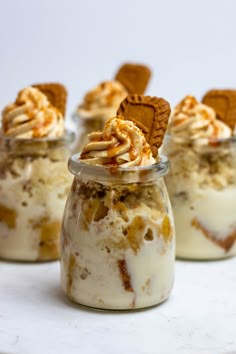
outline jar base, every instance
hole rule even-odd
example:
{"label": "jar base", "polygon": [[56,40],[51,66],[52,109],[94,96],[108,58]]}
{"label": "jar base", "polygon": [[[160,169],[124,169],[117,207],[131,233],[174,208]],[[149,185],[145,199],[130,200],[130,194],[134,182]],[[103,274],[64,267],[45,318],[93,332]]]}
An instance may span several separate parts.
{"label": "jar base", "polygon": [[151,309],[155,308],[162,305],[162,304],[168,300],[168,297],[166,298],[160,302],[159,302],[156,304],[146,306],[142,307],[132,308],[112,308],[100,307],[92,306],[80,303],[70,298],[67,299],[80,307],[93,311],[106,312],[116,312],[114,313],[121,312],[140,312]]}
{"label": "jar base", "polygon": [[96,311],[107,312],[113,312],[111,311],[118,312],[123,312],[138,311],[142,311],[146,309],[150,309],[158,306],[162,304],[168,300],[170,293],[170,291],[166,296],[162,298],[157,302],[149,305],[141,306],[133,306],[135,307],[128,306],[114,307],[116,306],[107,305],[107,307],[104,303],[102,306],[94,306],[84,303],[80,301],[80,302],[76,300],[72,297],[67,294],[65,294],[66,298],[71,302],[81,307]]}
{"label": "jar base", "polygon": [[59,257],[47,259],[25,259],[14,257],[8,257],[0,256],[0,260],[7,263],[25,263],[29,264],[38,263],[43,263],[59,261]]}
{"label": "jar base", "polygon": [[198,262],[206,262],[223,261],[232,258],[236,255],[233,255],[233,254],[225,256],[225,255],[220,256],[218,255],[216,256],[198,255],[180,254],[176,253],[176,259],[178,260]]}

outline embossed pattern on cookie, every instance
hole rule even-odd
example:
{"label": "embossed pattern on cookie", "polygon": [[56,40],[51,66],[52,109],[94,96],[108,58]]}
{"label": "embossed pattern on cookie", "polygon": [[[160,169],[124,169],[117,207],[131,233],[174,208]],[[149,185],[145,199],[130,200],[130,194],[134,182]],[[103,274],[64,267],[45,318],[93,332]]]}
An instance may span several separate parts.
{"label": "embossed pattern on cookie", "polygon": [[149,82],[151,75],[151,71],[147,66],[139,64],[130,64],[128,63],[121,66],[116,75],[114,79],[118,81],[125,87],[129,94],[143,94],[145,91]]}
{"label": "embossed pattern on cookie", "polygon": [[57,83],[43,83],[41,84],[33,84],[32,87],[34,87],[38,89],[46,95],[51,104],[59,110],[63,115],[64,118],[65,116],[66,107],[67,95],[67,91],[63,84]]}
{"label": "embossed pattern on cookie", "polygon": [[236,123],[236,90],[228,90],[230,89],[221,90],[215,89],[217,90],[211,90],[207,92],[204,96],[202,100],[203,103],[211,107],[215,110],[218,119],[219,119],[229,126],[232,130],[233,130]]}
{"label": "embossed pattern on cookie", "polygon": [[125,119],[133,121],[143,132],[147,141],[151,148],[153,156],[156,157],[158,154],[158,148],[161,146],[165,132],[167,127],[168,121],[170,114],[170,106],[168,102],[164,99],[155,97],[139,95],[130,95],[122,101],[116,115],[126,118]]}

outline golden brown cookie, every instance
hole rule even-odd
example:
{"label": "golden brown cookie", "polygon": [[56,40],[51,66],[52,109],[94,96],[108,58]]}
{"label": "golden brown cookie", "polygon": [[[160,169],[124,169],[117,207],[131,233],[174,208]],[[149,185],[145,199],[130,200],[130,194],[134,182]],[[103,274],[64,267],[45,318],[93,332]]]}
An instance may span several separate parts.
{"label": "golden brown cookie", "polygon": [[121,103],[117,113],[118,116],[123,116],[126,120],[131,120],[142,130],[144,134],[146,139],[150,146],[154,157],[158,156],[158,148],[161,146],[165,131],[166,131],[168,120],[171,112],[169,103],[165,99],[161,98],[139,95],[128,95]]}
{"label": "golden brown cookie", "polygon": [[213,108],[215,111],[218,119],[222,120],[225,123],[233,130],[236,123],[236,90],[230,90],[227,89],[223,90],[211,90],[206,93],[202,100],[203,103]]}
{"label": "golden brown cookie", "polygon": [[119,81],[126,89],[127,90],[129,94],[143,94],[145,91],[151,76],[151,71],[147,66],[138,64],[131,64],[127,63],[127,64],[122,65],[119,69],[115,77],[115,80]]}
{"label": "golden brown cookie", "polygon": [[62,84],[58,83],[45,83],[41,84],[35,84],[31,86],[34,87],[38,89],[46,95],[51,104],[59,110],[63,115],[64,118],[65,114],[66,108],[67,95],[67,91],[65,87]]}

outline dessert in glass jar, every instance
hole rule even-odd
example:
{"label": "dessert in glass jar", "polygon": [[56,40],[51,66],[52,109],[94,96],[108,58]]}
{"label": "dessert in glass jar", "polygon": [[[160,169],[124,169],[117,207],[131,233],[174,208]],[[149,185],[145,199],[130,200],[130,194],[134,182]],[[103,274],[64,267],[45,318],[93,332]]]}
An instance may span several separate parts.
{"label": "dessert in glass jar", "polygon": [[7,106],[2,113],[2,127],[0,137],[0,258],[8,260],[29,261],[43,261],[57,259],[59,255],[59,244],[61,220],[64,207],[71,183],[71,177],[67,170],[67,160],[70,154],[69,147],[71,143],[72,135],[64,131],[64,121],[62,112],[51,104],[47,96],[43,92],[43,87],[47,92],[51,92],[51,98],[58,99],[62,105],[62,98],[58,97],[66,94],[63,86],[59,84],[44,84],[38,86],[42,88],[28,87],[20,91],[15,102]]}
{"label": "dessert in glass jar", "polygon": [[112,117],[115,117],[120,104],[127,95],[131,93],[143,94],[148,84],[151,74],[150,70],[147,66],[138,64],[125,64],[120,67],[113,80],[106,81],[102,82],[88,92],[85,95],[81,104],[77,107],[76,112],[72,115],[76,126],[76,141],[73,150],[75,152],[81,151],[83,147],[88,141],[88,134],[94,131],[103,129],[106,120]]}
{"label": "dessert in glass jar", "polygon": [[[83,305],[104,309],[123,310],[143,308],[155,305],[165,300],[172,289],[174,276],[175,242],[173,216],[163,177],[168,172],[169,164],[167,157],[157,155],[157,150],[161,142],[170,111],[168,103],[162,99],[137,95],[128,96],[120,110],[118,116],[107,121],[103,131],[90,133],[88,142],[84,147],[81,154],[74,154],[69,161],[69,168],[75,178],[66,204],[62,226],[61,277],[62,287],[69,298]],[[141,118],[140,112],[145,111],[145,117],[135,123],[129,120],[130,116]],[[151,147],[138,125],[142,124]],[[149,122],[149,129],[144,127],[145,120]]]}
{"label": "dessert in glass jar", "polygon": [[236,140],[233,136],[233,127],[216,117],[216,113],[211,107],[199,102],[193,96],[187,96],[175,108],[169,125],[168,134],[165,138],[163,151],[171,161],[171,171],[166,177],[166,182],[174,213],[176,229],[176,256],[188,259],[208,260],[228,257],[236,254],[236,220],[234,211],[236,206]]}

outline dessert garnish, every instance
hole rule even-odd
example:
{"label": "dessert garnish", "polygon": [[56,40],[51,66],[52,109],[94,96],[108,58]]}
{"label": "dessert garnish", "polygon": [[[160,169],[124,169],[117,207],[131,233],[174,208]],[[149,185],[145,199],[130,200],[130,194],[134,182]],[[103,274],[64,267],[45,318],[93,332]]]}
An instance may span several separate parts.
{"label": "dessert garnish", "polygon": [[207,92],[204,96],[202,100],[203,103],[206,104],[214,109],[216,113],[218,119],[222,121],[230,127],[232,131],[235,129],[236,121],[236,90],[228,90],[230,89],[221,90],[217,89],[219,90],[211,90]]}
{"label": "dessert garnish", "polygon": [[63,117],[65,117],[66,108],[67,96],[67,91],[64,85],[63,85],[59,83],[43,83],[41,84],[33,84],[32,87],[34,87],[38,89],[46,95],[51,104],[55,107],[62,113]]}
{"label": "dessert garnish", "polygon": [[163,140],[164,134],[166,130],[168,121],[170,114],[170,106],[168,102],[164,99],[155,97],[139,95],[133,94],[135,95],[130,95],[125,98],[121,103],[117,113],[118,116],[123,116],[126,120],[130,120],[134,122],[143,132],[147,141],[151,148],[153,156],[156,157],[158,154],[158,149],[161,145]]}
{"label": "dessert garnish", "polygon": [[115,80],[119,81],[126,89],[127,90],[129,94],[144,94],[145,91],[149,82],[151,75],[151,70],[146,65],[136,64],[126,63],[120,67],[115,77]]}

